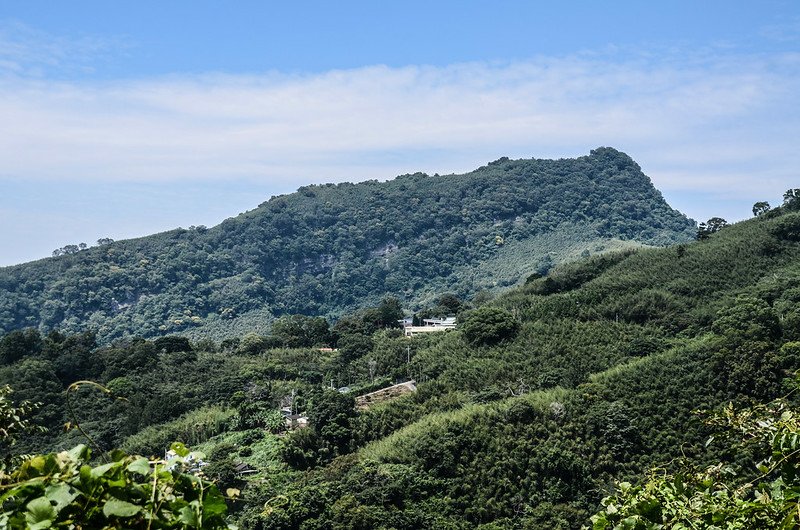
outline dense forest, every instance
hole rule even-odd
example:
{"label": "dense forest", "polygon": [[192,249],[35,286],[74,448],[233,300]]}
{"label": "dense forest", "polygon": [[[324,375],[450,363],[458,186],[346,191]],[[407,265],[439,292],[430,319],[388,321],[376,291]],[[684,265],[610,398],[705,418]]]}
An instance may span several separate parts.
{"label": "dense forest", "polygon": [[533,272],[544,273],[560,262],[591,254],[645,244],[660,246],[689,240],[694,234],[694,222],[669,207],[632,158],[611,148],[600,148],[581,158],[554,160],[498,160],[465,175],[404,175],[388,182],[307,186],[290,195],[275,197],[254,209],[211,228],[192,227],[127,241],[100,240],[95,248],[72,244],[57,250],[54,257],[16,266],[0,268],[0,333],[28,327],[71,333],[93,331],[101,344],[122,337],[153,337],[177,333],[195,339],[207,336],[219,341],[253,331],[266,333],[273,318],[290,313],[335,317],[393,295],[409,308],[419,309],[433,304],[438,294],[449,291],[467,299],[482,290],[495,291],[521,282]]}
{"label": "dense forest", "polygon": [[[458,314],[458,330],[405,338],[396,320],[408,312],[403,300],[388,296],[334,321],[296,313],[278,318],[268,334],[252,333],[219,341],[172,335],[101,342],[95,333],[42,332],[35,328],[12,331],[0,340],[0,381],[12,383],[16,405],[26,409],[30,423],[5,454],[46,452],[88,443],[97,455],[120,447],[125,453],[160,457],[176,440],[204,453],[203,480],[212,480],[227,497],[227,521],[245,529],[446,528],[657,528],[664,523],[711,528],[726,516],[739,522],[730,528],[785,528],[799,524],[797,512],[799,436],[795,374],[800,362],[800,199],[789,193],[783,206],[754,208],[757,218],[732,225],[709,221],[697,234],[698,241],[661,248],[634,248],[600,254],[542,271],[532,267],[523,284],[492,298],[485,293],[469,298],[457,292],[440,292],[414,316]],[[356,396],[410,378],[417,382],[416,391],[366,407],[356,405]],[[308,419],[308,427],[294,428],[280,410],[286,408]]]}

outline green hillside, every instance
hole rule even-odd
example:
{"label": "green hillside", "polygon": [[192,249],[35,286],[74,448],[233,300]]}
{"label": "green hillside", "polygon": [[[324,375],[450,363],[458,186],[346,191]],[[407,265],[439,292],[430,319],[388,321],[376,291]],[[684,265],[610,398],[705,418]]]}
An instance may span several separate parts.
{"label": "green hillside", "polygon": [[292,194],[273,198],[257,208],[210,228],[179,229],[135,240],[114,242],[30,263],[0,269],[0,333],[27,327],[75,332],[92,329],[103,342],[126,336],[151,337],[171,333],[222,338],[268,329],[270,320],[281,314],[335,315],[379,301],[387,292],[414,309],[429,304],[445,290],[467,298],[481,290],[495,290],[519,283],[533,272],[545,272],[562,261],[621,247],[671,244],[692,238],[695,223],[669,207],[633,159],[613,149],[601,148],[582,158],[554,160],[499,160],[465,175],[403,175],[391,181],[302,187]]}
{"label": "green hillside", "polygon": [[[78,420],[99,451],[119,447],[133,453],[160,454],[175,439],[203,450],[210,464],[204,472],[222,487],[242,491],[229,504],[232,519],[244,529],[582,528],[621,479],[642,484],[648,470],[661,465],[661,473],[725,462],[723,478],[735,488],[757,476],[756,463],[770,455],[770,446],[755,442],[733,450],[729,438],[708,439],[716,431],[695,411],[751,406],[789,393],[800,359],[800,201],[722,229],[703,240],[659,249],[630,249],[598,255],[564,265],[482,304],[444,294],[436,302],[459,313],[459,330],[408,339],[392,326],[400,304],[387,298],[379,306],[345,316],[331,327],[322,319],[298,316],[282,319],[269,336],[252,334],[219,344],[173,337],[129,340],[98,347],[92,334],[43,336],[34,330],[11,333],[0,341],[0,380],[13,383],[17,398],[44,402],[32,419],[52,429],[21,438],[14,452],[44,451],[71,446],[86,438],[74,428],[62,433],[56,426]],[[353,396],[410,376],[418,382],[418,391],[362,410],[355,409]],[[306,413],[311,427],[288,432],[278,410],[292,395],[293,410]],[[67,391],[78,415],[68,413],[64,392],[72,381],[90,378],[108,386],[113,400],[89,386]],[[783,512],[759,515],[761,524],[733,528],[777,528]],[[796,473],[781,463],[783,474],[780,484],[800,488]],[[637,503],[626,511],[660,512]],[[350,385],[350,394],[325,388]],[[789,406],[796,406],[797,393],[790,395]],[[334,345],[336,350],[316,348],[323,343]],[[799,444],[797,436],[781,444]]]}
{"label": "green hillside", "polygon": [[769,448],[753,446],[732,454],[724,441],[705,446],[712,431],[693,411],[718,408],[732,400],[740,406],[777,397],[790,391],[786,383],[800,364],[800,310],[797,306],[800,271],[800,215],[783,209],[727,228],[701,242],[658,250],[643,250],[603,256],[563,267],[501,297],[494,303],[522,324],[515,335],[496,345],[475,345],[465,331],[442,336],[440,341],[416,354],[413,371],[423,381],[419,393],[362,413],[354,423],[355,453],[302,476],[284,493],[289,500],[250,515],[265,528],[323,528],[361,524],[366,528],[580,528],[599,507],[600,498],[612,492],[613,480],[637,481],[650,466],[678,467],[681,458],[699,467],[719,460],[728,461],[742,484],[756,473],[755,460],[770,454]]}

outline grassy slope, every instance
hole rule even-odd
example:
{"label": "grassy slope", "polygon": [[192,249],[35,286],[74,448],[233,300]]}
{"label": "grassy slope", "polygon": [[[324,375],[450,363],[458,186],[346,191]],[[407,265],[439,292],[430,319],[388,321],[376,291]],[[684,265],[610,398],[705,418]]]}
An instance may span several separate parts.
{"label": "grassy slope", "polygon": [[[736,224],[700,243],[598,258],[562,268],[549,279],[538,280],[504,295],[497,303],[515,312],[523,321],[523,330],[511,344],[493,348],[472,348],[457,334],[451,334],[416,358],[416,370],[429,379],[429,408],[421,398],[409,395],[372,412],[363,422],[392,426],[381,431],[384,436],[362,448],[356,456],[310,476],[289,492],[301,501],[312,486],[328,491],[328,502],[306,525],[347,521],[356,512],[376,527],[437,527],[470,528],[493,521],[498,527],[563,528],[579,527],[615,478],[633,476],[647,467],[685,455],[700,461],[720,456],[702,445],[708,433],[691,411],[746,397],[747,390],[726,385],[718,367],[722,339],[709,330],[720,309],[731,306],[739,294],[766,301],[784,324],[784,340],[797,340],[794,323],[800,268],[800,246],[778,230],[779,225],[800,226],[800,215],[775,212],[767,217]],[[375,488],[386,493],[401,482],[398,469],[414,479],[403,492],[377,502]],[[503,390],[514,390],[522,380],[534,391],[522,396],[502,399]],[[290,507],[266,520],[280,529],[279,520],[293,520]],[[440,409],[442,397],[460,394],[454,410]]]}

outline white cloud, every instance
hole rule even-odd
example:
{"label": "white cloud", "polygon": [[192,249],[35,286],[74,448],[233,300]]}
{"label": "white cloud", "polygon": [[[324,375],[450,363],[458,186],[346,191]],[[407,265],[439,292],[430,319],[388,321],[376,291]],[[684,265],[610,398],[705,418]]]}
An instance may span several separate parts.
{"label": "white cloud", "polygon": [[[441,67],[409,66],[395,69],[383,65],[297,76],[272,72],[261,75],[179,75],[155,79],[103,82],[54,81],[31,75],[20,51],[16,65],[0,70],[0,186],[4,180],[71,181],[89,191],[91,183],[257,182],[260,189],[284,192],[304,183],[391,177],[404,172],[465,172],[499,157],[574,157],[601,145],[614,146],[631,154],[676,205],[700,220],[720,213],[732,221],[742,201],[776,199],[789,187],[796,187],[796,138],[800,138],[800,112],[795,95],[800,93],[800,55],[735,56],[730,52],[676,52],[637,54],[616,52],[540,58],[514,63],[472,63]],[[180,214],[184,223],[144,204],[133,209],[153,223],[151,232],[179,224],[209,223],[193,216],[203,207],[194,205]],[[98,222],[104,231],[96,235],[119,237],[111,223],[131,223],[111,213]],[[719,204],[680,201],[693,195],[721,201]],[[267,196],[254,197],[239,204],[252,208]],[[9,53],[0,61],[15,62]]]}
{"label": "white cloud", "polygon": [[[411,66],[403,68],[376,66],[311,75],[266,74],[261,76],[204,75],[114,82],[55,82],[7,74],[0,84],[0,178],[134,180],[254,178],[263,180],[290,179],[299,183],[338,179],[387,178],[401,172],[420,170],[445,172],[467,170],[499,156],[573,156],[603,144],[626,149],[663,188],[694,188],[726,182],[749,193],[753,182],[726,181],[732,167],[761,164],[779,181],[794,174],[793,154],[800,126],[795,97],[798,92],[798,58],[789,54],[767,57],[698,56],[680,62],[661,57],[619,59],[612,54],[537,59],[512,64],[463,64],[440,68]],[[412,153],[425,153],[416,163]]]}

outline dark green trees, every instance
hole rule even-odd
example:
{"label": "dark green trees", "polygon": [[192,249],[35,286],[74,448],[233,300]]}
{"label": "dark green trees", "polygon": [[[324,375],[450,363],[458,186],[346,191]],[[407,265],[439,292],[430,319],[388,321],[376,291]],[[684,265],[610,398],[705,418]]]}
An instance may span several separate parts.
{"label": "dark green trees", "polygon": [[788,209],[797,209],[800,205],[800,201],[797,200],[800,199],[800,189],[790,189],[785,192],[783,197],[784,201],[783,202],[784,206]]}
{"label": "dark green trees", "polygon": [[475,345],[493,345],[514,338],[519,329],[519,323],[512,313],[504,309],[491,306],[482,306],[469,315],[462,326],[462,330],[467,341]]}
{"label": "dark green trees", "polygon": [[393,297],[385,297],[378,307],[368,309],[363,312],[362,320],[369,328],[373,332],[384,328],[399,327],[398,320],[403,318],[403,314],[402,307],[398,299]]}
{"label": "dark green trees", "polygon": [[781,239],[789,241],[800,241],[800,214],[794,213],[790,213],[777,220],[771,231],[776,236]]}
{"label": "dark green trees", "polygon": [[185,337],[176,336],[172,335],[158,338],[153,343],[157,351],[160,351],[166,353],[187,352],[191,352],[193,349],[189,340]]}
{"label": "dark green trees", "polygon": [[697,240],[707,239],[710,235],[720,230],[729,224],[725,219],[718,217],[713,217],[706,222],[699,225],[696,237]]}
{"label": "dark green trees", "polygon": [[329,325],[326,319],[319,317],[311,317],[298,314],[279,318],[272,325],[272,334],[281,346],[294,348],[318,346],[325,346],[329,344],[331,340]]}
{"label": "dark green trees", "polygon": [[0,341],[0,364],[10,364],[24,357],[38,353],[42,347],[42,342],[41,337],[38,331],[29,327],[28,329],[14,331],[4,336]]}
{"label": "dark green trees", "polygon": [[780,323],[774,310],[763,300],[753,297],[740,296],[729,306],[720,311],[717,320],[712,324],[712,329],[719,338],[715,348],[714,362],[715,370],[731,392],[738,392],[763,397],[772,395],[778,390],[785,366],[778,352],[777,340],[781,337]]}
{"label": "dark green trees", "polygon": [[752,211],[754,216],[759,216],[765,213],[770,210],[770,206],[768,202],[762,201],[756,202],[753,206]]}
{"label": "dark green trees", "polygon": [[331,390],[326,390],[314,397],[309,414],[309,427],[298,429],[289,436],[281,450],[282,459],[291,466],[297,469],[307,469],[330,461],[335,457],[349,452],[353,433],[353,423],[356,416],[354,397]]}
{"label": "dark green trees", "polygon": [[[263,334],[272,318],[292,314],[337,316],[378,301],[387,293],[395,293],[406,306],[427,304],[432,293],[454,292],[466,300],[478,291],[515,283],[523,273],[545,272],[567,255],[548,251],[538,243],[542,237],[565,247],[575,243],[591,248],[613,238],[658,245],[685,241],[692,237],[695,223],[669,207],[650,181],[629,157],[612,149],[598,149],[591,156],[560,160],[502,160],[467,174],[446,176],[406,175],[391,181],[304,187],[300,192],[271,199],[256,209],[207,229],[174,230],[139,239],[107,242],[82,250],[80,244],[57,250],[58,257],[0,269],[0,334],[30,326],[71,332],[95,329],[102,344],[121,337],[177,334],[192,337],[208,336],[219,342],[230,337],[235,329]],[[397,315],[390,312],[369,315],[383,327]],[[511,263],[505,250],[518,249]],[[444,298],[444,305],[456,307],[455,299]],[[483,267],[493,270],[494,278],[485,277]]]}
{"label": "dark green trees", "polygon": [[313,402],[309,417],[310,424],[317,432],[323,441],[323,445],[327,450],[335,455],[342,454],[348,451],[350,441],[352,437],[352,421],[356,414],[354,398],[350,395],[331,390],[326,390]]}

